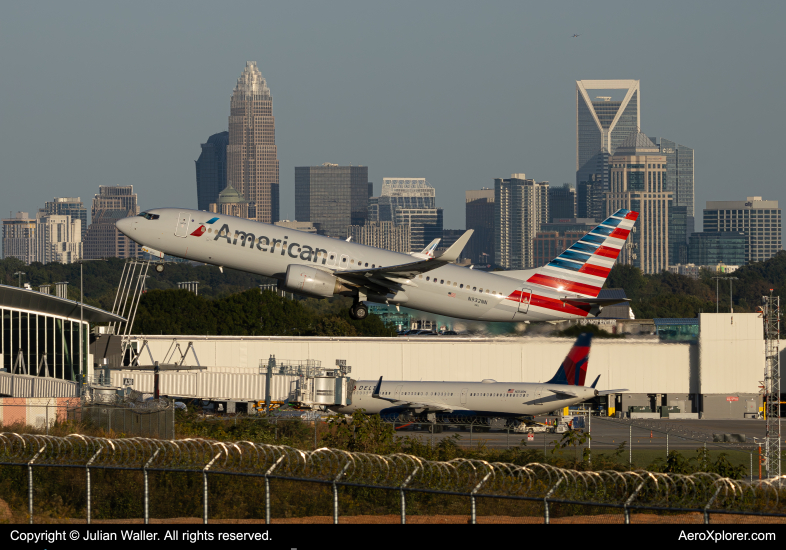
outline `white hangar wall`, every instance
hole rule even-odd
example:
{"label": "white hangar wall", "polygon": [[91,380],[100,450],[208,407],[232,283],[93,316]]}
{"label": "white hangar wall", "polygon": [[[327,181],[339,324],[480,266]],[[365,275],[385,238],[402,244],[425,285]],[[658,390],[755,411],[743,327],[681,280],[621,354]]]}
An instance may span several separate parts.
{"label": "white hangar wall", "polygon": [[[154,359],[162,362],[175,337],[183,350],[192,341],[202,367],[208,367],[208,372],[232,372],[257,375],[260,361],[266,362],[271,354],[280,360],[316,359],[321,361],[323,367],[332,367],[337,359],[345,359],[352,368],[351,376],[356,379],[376,380],[380,375],[390,380],[418,380],[479,381],[486,378],[509,382],[545,382],[553,376],[573,343],[573,339],[535,337],[515,338],[466,338],[444,337],[382,338],[259,337],[178,336],[138,336],[137,341],[138,350],[146,338]],[[625,388],[634,393],[698,393],[696,379],[697,365],[695,345],[683,343],[665,343],[651,339],[595,340],[592,345],[586,384],[590,384],[600,374],[599,389],[616,389]],[[210,392],[210,387],[202,387],[198,393]],[[141,361],[145,363],[150,360],[145,352]]]}
{"label": "white hangar wall", "polygon": [[758,313],[742,314],[699,314],[700,332],[700,352],[699,371],[701,394],[739,393],[750,394],[759,394],[759,381],[764,379],[765,349],[763,319]]}

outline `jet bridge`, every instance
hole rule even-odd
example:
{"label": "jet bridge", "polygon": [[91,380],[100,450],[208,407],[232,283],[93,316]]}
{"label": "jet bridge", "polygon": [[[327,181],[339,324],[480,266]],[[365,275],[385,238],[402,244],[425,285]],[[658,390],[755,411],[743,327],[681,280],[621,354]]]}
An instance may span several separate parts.
{"label": "jet bridge", "polygon": [[[336,368],[330,368],[320,367],[322,362],[312,360],[293,363],[285,363],[277,368],[277,374],[285,374],[298,377],[291,382],[288,400],[290,405],[298,408],[307,409],[326,410],[328,406],[345,406],[352,404],[352,392],[355,386],[355,381],[348,376],[351,371],[351,367],[347,365],[345,360],[336,360]],[[273,369],[267,369],[269,373]]]}

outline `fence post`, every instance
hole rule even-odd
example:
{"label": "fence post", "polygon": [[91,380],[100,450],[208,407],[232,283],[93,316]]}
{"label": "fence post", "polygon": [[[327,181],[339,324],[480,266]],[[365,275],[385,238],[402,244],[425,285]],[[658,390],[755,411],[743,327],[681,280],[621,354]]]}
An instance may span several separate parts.
{"label": "fence post", "polygon": [[472,446],[472,439],[473,427],[473,423],[470,423],[470,441],[469,439],[470,449]]}
{"label": "fence post", "polygon": [[149,524],[149,493],[148,474],[147,469],[152,462],[158,454],[160,452],[160,448],[158,448],[151,457],[145,464],[143,467],[144,487],[144,524]]}
{"label": "fence post", "polygon": [[666,458],[668,461],[669,445],[669,434],[670,433],[666,432]]}
{"label": "fence post", "polygon": [[553,487],[552,487],[544,498],[544,524],[550,524],[549,507],[548,500],[556,490],[561,483],[565,479],[561,477]]}
{"label": "fence post", "polygon": [[[314,450],[318,449],[317,448],[317,426],[318,418],[316,415],[314,418]],[[394,425],[394,430],[395,428],[395,423]]]}
{"label": "fence post", "polygon": [[91,487],[90,466],[93,462],[96,459],[103,449],[102,446],[90,459],[86,465],[86,523],[91,525]]}
{"label": "fence post", "polygon": [[506,448],[509,448],[509,440],[510,428],[508,425],[506,428]]}
{"label": "fence post", "polygon": [[588,414],[588,446],[589,450],[588,457],[588,462],[591,466],[591,417],[592,415],[591,408]]}
{"label": "fence post", "polygon": [[491,475],[493,470],[488,472],[484,478],[474,487],[470,494],[471,502],[471,513],[470,524],[476,524],[476,503],[475,494]]}
{"label": "fence post", "polygon": [[44,444],[29,462],[27,463],[28,467],[28,488],[29,510],[29,524],[33,524],[33,474],[32,467],[34,462],[41,454],[45,448]]}
{"label": "fence post", "polygon": [[209,469],[213,464],[221,455],[219,452],[203,469],[203,524],[208,524],[208,479],[207,475]]}
{"label": "fence post", "polygon": [[708,502],[704,509],[704,523],[709,525],[709,508],[716,498],[723,487],[723,485],[719,485],[717,490]]}
{"label": "fence post", "polygon": [[47,401],[45,415],[46,432],[45,430],[46,435],[49,435],[49,425],[48,412],[49,406]]}
{"label": "fence post", "polygon": [[286,456],[282,454],[270,468],[266,471],[265,476],[265,524],[269,525],[271,521],[270,504],[270,485],[268,477],[283,459]]}
{"label": "fence post", "polygon": [[629,469],[632,470],[632,425],[630,425],[629,428]]}
{"label": "fence post", "polygon": [[639,492],[643,487],[646,482],[646,478],[635,490],[628,499],[624,502],[624,520],[625,524],[630,524],[630,512],[628,507],[632,502]]}
{"label": "fence post", "polygon": [[750,456],[750,466],[749,470],[750,478],[750,482],[752,485],[753,481],[753,477],[752,460],[753,454],[751,451]]}
{"label": "fence post", "polygon": [[419,466],[418,465],[402,484],[400,488],[401,506],[401,524],[406,524],[406,513],[405,492],[404,490],[408,484],[419,470]]}
{"label": "fence post", "polygon": [[344,474],[352,462],[347,462],[338,475],[334,478],[333,485],[333,498],[334,502],[333,521],[334,524],[338,524],[338,502],[337,483]]}

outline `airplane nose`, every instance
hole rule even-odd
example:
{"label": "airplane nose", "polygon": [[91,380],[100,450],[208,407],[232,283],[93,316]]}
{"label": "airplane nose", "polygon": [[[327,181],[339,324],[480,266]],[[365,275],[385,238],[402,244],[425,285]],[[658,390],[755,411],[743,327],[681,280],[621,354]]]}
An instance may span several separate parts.
{"label": "airplane nose", "polygon": [[129,232],[133,224],[133,217],[129,217],[127,218],[120,219],[116,222],[116,226],[119,231],[128,236]]}

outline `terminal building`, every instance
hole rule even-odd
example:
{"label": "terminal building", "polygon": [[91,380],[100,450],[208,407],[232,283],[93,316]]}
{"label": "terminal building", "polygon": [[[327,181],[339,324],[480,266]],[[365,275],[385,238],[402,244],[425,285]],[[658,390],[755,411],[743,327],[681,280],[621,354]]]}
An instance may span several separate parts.
{"label": "terminal building", "polygon": [[[131,335],[131,347],[138,353],[140,366],[179,362],[172,355],[174,347],[192,354],[180,369],[160,373],[160,393],[169,397],[206,399],[226,403],[229,410],[246,409],[265,397],[266,370],[269,359],[309,362],[329,367],[344,359],[354,380],[400,380],[534,382],[549,381],[561,363],[574,340],[526,334],[520,337],[401,337],[395,338]],[[703,313],[696,319],[652,319],[653,334],[628,335],[623,339],[594,339],[587,376],[588,383],[600,375],[598,389],[626,389],[600,404],[612,414],[627,412],[630,407],[651,407],[677,404],[681,412],[707,418],[739,419],[757,416],[763,403],[759,388],[765,368],[765,343],[762,317],[758,314],[727,314]],[[118,315],[44,292],[0,285],[0,398],[74,398],[80,396],[83,381],[92,379],[96,362],[94,344],[96,324],[124,322]],[[111,372],[111,386],[152,393],[154,372],[117,368]],[[295,377],[276,375],[271,386],[271,400],[284,401],[289,396]],[[613,323],[643,323],[647,320],[608,320]],[[199,367],[189,371],[191,363]]]}

